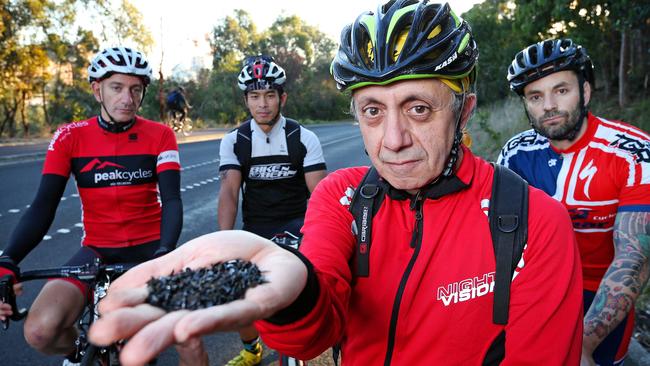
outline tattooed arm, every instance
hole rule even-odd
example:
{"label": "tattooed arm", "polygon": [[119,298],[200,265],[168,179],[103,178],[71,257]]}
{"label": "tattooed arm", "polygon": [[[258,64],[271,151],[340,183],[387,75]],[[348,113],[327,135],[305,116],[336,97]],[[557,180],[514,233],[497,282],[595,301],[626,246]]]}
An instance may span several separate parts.
{"label": "tattooed arm", "polygon": [[230,230],[234,228],[235,221],[237,214],[239,199],[239,191],[242,178],[241,171],[234,169],[220,171],[220,178],[221,184],[218,201],[218,215],[217,219],[220,230]]}
{"label": "tattooed arm", "polygon": [[618,212],[616,219],[613,236],[615,249],[614,258],[601,282],[592,304],[586,313],[584,319],[583,350],[583,365],[594,365],[592,355],[594,350],[603,340],[626,316],[631,309],[649,277],[650,237],[650,212]]}

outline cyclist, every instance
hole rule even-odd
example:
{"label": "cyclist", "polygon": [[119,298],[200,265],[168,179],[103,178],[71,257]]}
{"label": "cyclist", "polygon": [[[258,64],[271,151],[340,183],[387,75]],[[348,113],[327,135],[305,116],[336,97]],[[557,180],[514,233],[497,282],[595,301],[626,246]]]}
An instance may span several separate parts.
{"label": "cyclist", "polygon": [[[141,324],[129,330],[130,340],[121,354],[141,363],[174,342],[253,321],[268,346],[299,358],[310,359],[340,341],[343,365],[412,365],[435,364],[462,365],[498,364],[509,365],[576,365],[580,357],[582,293],[578,251],[566,209],[539,190],[529,187],[528,242],[512,282],[508,325],[494,324],[492,315],[495,260],[485,208],[489,204],[494,168],[460,144],[461,132],[477,102],[472,90],[478,50],[468,24],[444,5],[425,1],[397,0],[378,7],[377,12],[365,12],[342,31],[341,44],[331,68],[339,88],[350,92],[366,149],[388,192],[374,217],[367,277],[356,276],[349,263],[354,260],[356,241],[351,229],[353,217],[348,209],[352,189],[358,186],[368,167],[341,169],[322,180],[309,200],[300,252],[275,246],[257,236],[241,232],[219,232],[198,238],[173,252],[129,272],[116,281],[100,308],[105,316],[90,330],[91,339],[102,344],[121,337],[127,332],[110,325],[128,319]],[[250,259],[261,267],[270,282],[248,290],[244,300],[201,311],[169,314],[120,299],[141,293],[146,278],[168,273],[174,268],[197,267],[230,258]],[[167,340],[143,351],[157,337]],[[165,333],[155,335],[146,329],[165,329]]]}
{"label": "cyclist", "polygon": [[167,95],[166,104],[172,118],[176,118],[180,121],[184,121],[188,110],[191,107],[187,101],[184,88],[181,85]]}
{"label": "cyclist", "polygon": [[[252,117],[223,138],[220,148],[220,174],[221,184],[218,203],[218,223],[221,230],[233,230],[238,209],[240,188],[242,193],[243,230],[252,232],[268,239],[279,233],[287,231],[295,235],[300,233],[309,196],[319,182],[326,174],[326,167],[320,143],[316,135],[296,122],[283,116],[281,112],[287,100],[287,94],[284,89],[287,74],[270,56],[250,56],[244,62],[244,66],[238,77],[238,86],[244,93],[244,101]],[[262,357],[262,350],[257,331],[251,326],[239,330],[244,349],[227,365],[236,366],[246,366],[260,364]]]}
{"label": "cyclist", "polygon": [[[106,48],[96,55],[88,68],[90,87],[101,109],[98,115],[85,120],[66,124],[57,129],[49,145],[38,191],[32,203],[14,230],[0,258],[0,277],[8,275],[19,282],[20,274],[18,264],[37,246],[51,225],[70,173],[74,174],[82,206],[83,230],[82,247],[67,261],[66,265],[82,265],[100,256],[106,263],[144,261],[174,249],[181,230],[183,213],[180,192],[180,166],[177,144],[173,132],[167,127],[136,115],[151,79],[151,67],[142,53],[127,47]],[[63,362],[73,362],[76,334],[75,324],[88,295],[88,284],[75,280],[57,279],[48,281],[34,302],[24,324],[25,338],[32,347],[45,354],[66,354],[70,356]],[[0,303],[0,319],[4,319],[12,313],[7,304]]]}
{"label": "cyclist", "polygon": [[569,39],[549,39],[530,45],[516,55],[508,70],[508,79],[512,90],[522,97],[524,107],[532,128],[511,138],[502,149],[498,162],[512,169],[529,182],[563,203],[571,216],[581,255],[584,281],[584,327],[582,360],[584,365],[616,365],[623,364],[634,325],[634,303],[650,275],[648,269],[650,250],[647,244],[650,226],[650,137],[646,132],[622,122],[607,120],[587,112],[594,84],[593,64],[585,49]]}

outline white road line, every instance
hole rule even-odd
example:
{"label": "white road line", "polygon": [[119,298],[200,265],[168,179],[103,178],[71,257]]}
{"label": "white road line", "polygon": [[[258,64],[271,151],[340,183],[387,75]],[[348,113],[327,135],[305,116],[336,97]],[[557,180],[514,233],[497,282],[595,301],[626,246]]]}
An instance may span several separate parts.
{"label": "white road line", "polygon": [[20,212],[20,209],[9,209],[8,212],[11,213],[16,213]]}
{"label": "white road line", "polygon": [[335,144],[352,139],[357,139],[361,138],[360,136],[356,135],[351,135],[353,136],[348,136],[340,139],[331,141],[326,143],[322,143],[321,146],[323,147]]}
{"label": "white road line", "polygon": [[74,226],[76,227],[83,228],[83,223],[76,223]]}
{"label": "white road line", "polygon": [[70,233],[70,230],[65,228],[61,228],[63,229],[59,229],[58,228],[57,233],[65,234]]}
{"label": "white road line", "polygon": [[45,235],[43,238],[44,241],[49,240],[53,239],[51,238],[53,237],[49,235]]}

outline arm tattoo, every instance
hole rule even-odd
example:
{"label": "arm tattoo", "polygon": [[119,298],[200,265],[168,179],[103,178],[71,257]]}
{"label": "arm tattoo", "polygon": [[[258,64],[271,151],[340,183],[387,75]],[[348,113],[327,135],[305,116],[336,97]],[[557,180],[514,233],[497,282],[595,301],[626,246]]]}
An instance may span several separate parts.
{"label": "arm tattoo", "polygon": [[642,212],[621,212],[617,215],[614,230],[614,235],[615,256],[602,280],[593,302],[586,314],[584,320],[584,337],[596,339],[598,344],[626,317],[648,279],[649,273],[648,259],[650,255],[650,213]]}

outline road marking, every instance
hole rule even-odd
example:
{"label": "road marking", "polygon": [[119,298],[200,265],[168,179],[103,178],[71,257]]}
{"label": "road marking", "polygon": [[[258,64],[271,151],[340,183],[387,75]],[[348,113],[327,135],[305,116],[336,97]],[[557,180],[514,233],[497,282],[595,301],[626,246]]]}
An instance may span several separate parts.
{"label": "road marking", "polygon": [[336,140],[325,143],[322,143],[321,146],[323,147],[335,144],[352,139],[358,139],[361,137],[357,135],[351,135],[353,136],[349,136]]}
{"label": "road marking", "polygon": [[8,212],[11,213],[16,213],[20,212],[20,209],[9,209]]}
{"label": "road marking", "polygon": [[49,235],[46,235],[43,237],[43,241],[51,240],[52,238],[53,237]]}

